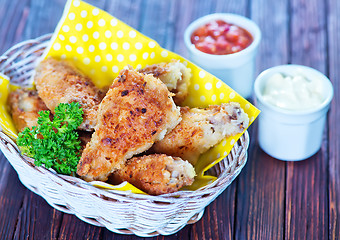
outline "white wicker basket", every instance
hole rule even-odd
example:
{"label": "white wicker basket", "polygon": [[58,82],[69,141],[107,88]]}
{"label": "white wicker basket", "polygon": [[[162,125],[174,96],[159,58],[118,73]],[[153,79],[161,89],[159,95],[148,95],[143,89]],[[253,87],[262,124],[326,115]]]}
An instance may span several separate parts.
{"label": "white wicker basket", "polygon": [[[240,172],[247,160],[247,150],[249,143],[249,136],[247,132],[237,142],[229,155],[211,169],[209,173],[219,177],[216,181],[196,191],[180,191],[175,193],[158,196],[141,195],[122,191],[99,189],[78,178],[57,174],[53,171],[40,167],[34,166],[32,159],[21,155],[17,146],[6,134],[0,131],[0,148],[16,171],[22,183],[29,189],[42,197],[53,207],[63,212],[73,214],[85,222],[98,226],[104,226],[112,232],[124,234],[134,234],[144,237],[159,235],[169,235],[178,231],[187,224],[195,223],[202,217],[205,207],[213,201],[220,193],[224,191]],[[16,45],[7,51],[0,59],[0,71],[10,77],[11,82],[22,86],[31,84],[31,76],[39,58],[47,46],[51,36],[49,34],[36,39],[26,41]]]}

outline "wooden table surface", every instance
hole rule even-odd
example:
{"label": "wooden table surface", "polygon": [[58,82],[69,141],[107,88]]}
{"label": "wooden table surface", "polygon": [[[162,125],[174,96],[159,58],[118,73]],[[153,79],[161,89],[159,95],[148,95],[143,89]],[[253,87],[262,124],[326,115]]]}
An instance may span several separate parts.
{"label": "wooden table surface", "polygon": [[[257,122],[250,129],[251,144],[247,164],[237,179],[213,202],[207,207],[202,219],[195,224],[187,226],[174,235],[156,237],[152,239],[340,239],[340,124],[340,96],[340,1],[334,0],[209,0],[89,0],[88,2],[105,10],[158,42],[162,46],[186,57],[187,53],[183,40],[183,33],[186,26],[196,18],[213,12],[226,12],[235,13],[249,17],[259,25],[263,35],[257,59],[257,73],[276,65],[290,63],[301,64],[313,67],[326,74],[332,81],[335,92],[323,137],[321,150],[311,158],[300,162],[283,162],[270,157],[259,148],[257,140]],[[0,152],[0,239],[140,239],[135,236],[114,234],[106,229],[86,224],[73,215],[65,214],[52,208],[39,196],[26,189],[20,182],[15,171]],[[0,0],[0,54],[4,53],[6,49],[23,40],[34,38],[53,31],[62,14],[65,0]]]}

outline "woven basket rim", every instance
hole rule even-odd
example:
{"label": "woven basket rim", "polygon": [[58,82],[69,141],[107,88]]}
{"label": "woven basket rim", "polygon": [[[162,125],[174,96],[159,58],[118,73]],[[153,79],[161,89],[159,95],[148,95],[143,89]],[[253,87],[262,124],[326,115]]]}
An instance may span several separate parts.
{"label": "woven basket rim", "polygon": [[[48,169],[43,166],[38,167],[34,165],[34,159],[26,156],[22,155],[18,147],[14,141],[5,133],[0,129],[0,139],[5,141],[10,144],[12,148],[20,159],[27,164],[33,164],[36,169],[41,171],[42,169],[56,176],[61,179],[66,183],[79,186],[77,187],[83,187],[89,188],[95,191],[103,191],[110,194],[118,194],[124,197],[139,199],[146,199],[155,201],[159,201],[164,200],[168,198],[191,198],[197,195],[198,192],[201,192],[203,194],[207,194],[203,191],[214,188],[213,187],[217,184],[220,179],[220,176],[213,182],[196,190],[190,191],[182,191],[182,190],[172,193],[159,195],[157,196],[145,194],[138,194],[120,190],[109,190],[96,187],[83,180],[80,178],[56,173],[53,169]],[[243,147],[247,150],[249,146],[249,136],[248,131],[245,131],[244,136],[245,140],[245,144]],[[235,172],[237,168],[243,167],[245,164],[238,165],[235,170]],[[182,196],[182,193],[188,194],[186,196]]]}

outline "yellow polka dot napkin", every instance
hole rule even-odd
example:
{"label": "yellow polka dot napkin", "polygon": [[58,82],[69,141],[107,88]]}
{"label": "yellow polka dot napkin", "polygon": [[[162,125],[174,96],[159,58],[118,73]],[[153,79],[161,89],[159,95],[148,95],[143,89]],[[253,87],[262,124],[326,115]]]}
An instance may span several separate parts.
{"label": "yellow polka dot napkin", "polygon": [[[162,48],[153,40],[143,35],[134,29],[107,13],[91,5],[79,0],[69,0],[66,4],[63,15],[53,35],[50,45],[44,53],[43,58],[52,57],[71,60],[83,72],[90,77],[97,86],[101,87],[110,85],[117,76],[120,70],[127,66],[128,64],[135,68],[141,68],[147,65],[163,62],[168,62],[174,59],[179,60],[191,69],[192,75],[191,84],[189,90],[189,95],[183,104],[192,107],[206,107],[213,104],[220,104],[224,102],[234,101],[239,102],[241,106],[249,116],[251,122],[253,122],[259,113],[258,109],[244,99],[223,82],[207,72],[180,56],[172,52]],[[191,189],[196,189],[216,179],[215,177],[203,175],[207,170],[220,161],[229,153],[235,143],[242,134],[237,135],[224,140],[206,153],[202,155],[198,163],[195,167],[197,172],[195,183]],[[13,125],[7,127],[14,132]],[[131,192],[135,192],[131,186]],[[9,120],[9,124],[13,124]]]}
{"label": "yellow polka dot napkin", "polygon": [[0,73],[0,121],[0,126],[3,132],[10,136],[11,138],[16,139],[17,137],[17,132],[15,128],[11,117],[8,110],[7,101],[8,95],[10,91],[10,82],[8,77]]}

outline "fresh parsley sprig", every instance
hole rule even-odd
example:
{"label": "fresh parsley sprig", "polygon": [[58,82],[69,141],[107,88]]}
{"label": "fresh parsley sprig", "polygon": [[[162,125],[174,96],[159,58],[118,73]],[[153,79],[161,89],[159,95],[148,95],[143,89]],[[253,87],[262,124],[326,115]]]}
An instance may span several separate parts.
{"label": "fresh parsley sprig", "polygon": [[78,133],[75,131],[82,122],[83,120],[83,111],[79,103],[72,102],[74,103],[60,103],[55,109],[55,114],[52,122],[50,119],[50,111],[39,111],[38,126],[35,126],[31,129],[27,127],[20,133],[18,135],[17,144],[20,148],[23,154],[24,154],[35,159],[34,164],[37,166],[44,164],[46,168],[53,168],[59,173],[70,175],[71,173],[76,172],[77,167],[80,157],[79,151],[81,147],[78,138]]}

